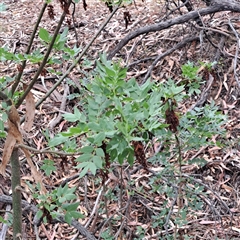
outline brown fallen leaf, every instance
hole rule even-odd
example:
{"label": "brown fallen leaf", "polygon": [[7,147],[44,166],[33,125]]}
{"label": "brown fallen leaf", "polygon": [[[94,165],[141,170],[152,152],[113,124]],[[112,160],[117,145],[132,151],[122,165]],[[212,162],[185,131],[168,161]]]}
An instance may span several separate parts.
{"label": "brown fallen leaf", "polygon": [[41,175],[37,170],[35,166],[32,161],[30,153],[28,150],[22,147],[21,149],[24,153],[26,157],[29,167],[30,165],[31,173],[36,182],[40,184],[41,189],[41,193],[44,194],[46,194],[47,191],[43,184],[42,180],[42,176]]}
{"label": "brown fallen leaf", "polygon": [[[23,144],[23,140],[22,135],[19,129],[20,123],[20,118],[16,109],[15,106],[12,105],[8,113],[8,126],[9,128],[8,133],[4,147],[3,154],[3,158],[2,163],[0,167],[0,175],[1,173],[4,177],[7,164],[9,163],[12,152],[14,147],[16,143]],[[40,184],[41,188],[41,192],[42,194],[46,193],[46,190],[42,182],[42,178],[40,174],[37,170],[32,161],[30,153],[27,149],[21,148],[25,155],[31,170],[31,173],[36,182]]]}
{"label": "brown fallen leaf", "polygon": [[[30,131],[33,125],[35,113],[35,104],[34,97],[32,93],[33,92],[29,92],[26,97],[25,99],[26,101],[26,112],[24,126],[24,130],[28,132]],[[28,86],[27,84],[23,84],[23,89],[26,90]]]}
{"label": "brown fallen leaf", "polygon": [[13,105],[12,105],[8,113],[8,126],[9,128],[8,133],[4,147],[2,163],[0,167],[0,175],[1,173],[4,177],[7,164],[9,163],[10,159],[14,146],[17,143],[15,142],[20,142],[22,141],[22,137],[20,132],[19,130],[20,122],[20,118],[16,109]]}
{"label": "brown fallen leaf", "polygon": [[4,147],[3,152],[2,163],[0,167],[0,174],[4,176],[5,176],[5,173],[6,167],[9,161],[15,144],[16,144],[16,140],[14,136],[10,133],[8,133]]}

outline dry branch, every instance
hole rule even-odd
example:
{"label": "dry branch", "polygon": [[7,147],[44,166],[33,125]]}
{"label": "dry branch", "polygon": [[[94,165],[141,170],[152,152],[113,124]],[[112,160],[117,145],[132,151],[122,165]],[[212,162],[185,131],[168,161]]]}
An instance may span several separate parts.
{"label": "dry branch", "polygon": [[215,0],[212,5],[206,8],[203,8],[199,10],[190,12],[186,14],[166,21],[139,28],[136,30],[130,33],[122,39],[118,45],[108,54],[108,58],[109,60],[113,58],[116,54],[118,52],[131,40],[143,34],[160,31],[164,29],[166,29],[174,25],[182,24],[194,19],[195,19],[200,16],[203,16],[211,14],[218,12],[225,11],[240,12],[240,3],[237,2],[233,0],[232,1],[222,0]]}
{"label": "dry branch", "polygon": [[157,56],[152,64],[148,70],[148,71],[145,76],[142,82],[140,83],[143,84],[147,81],[148,77],[150,77],[152,71],[158,62],[163,58],[168,55],[169,55],[178,49],[183,47],[188,43],[198,40],[199,38],[198,36],[194,36],[194,37],[187,38],[182,41],[174,46],[170,49],[169,49],[163,53]]}
{"label": "dry branch", "polygon": [[[71,226],[75,227],[83,236],[87,237],[87,239],[92,240],[96,240],[96,238],[85,228],[77,221],[76,220],[72,220]],[[33,205],[28,203],[27,201],[23,200],[20,202],[22,203],[23,211],[30,211],[34,213],[35,214],[37,213],[38,209],[37,207]],[[0,195],[0,202],[10,204],[12,204],[12,197],[4,195]],[[60,222],[65,222],[63,214],[62,216],[61,214],[58,218]],[[35,224],[36,224],[36,222],[32,222]]]}

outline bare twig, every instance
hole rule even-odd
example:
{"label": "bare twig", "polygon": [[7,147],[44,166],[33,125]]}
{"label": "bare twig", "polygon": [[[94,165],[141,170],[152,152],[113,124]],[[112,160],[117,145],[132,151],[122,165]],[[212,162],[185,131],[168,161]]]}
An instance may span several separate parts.
{"label": "bare twig", "polygon": [[235,55],[234,62],[234,76],[237,83],[238,89],[240,92],[240,83],[238,78],[237,69],[236,71],[237,66],[238,56],[240,44],[240,40],[239,35],[236,30],[233,26],[230,20],[230,18],[228,22],[230,27],[234,33],[237,39],[237,43]]}
{"label": "bare twig", "polygon": [[203,90],[201,94],[200,99],[187,111],[189,112],[193,110],[193,109],[197,107],[201,107],[205,102],[206,101],[209,94],[209,91],[212,85],[214,80],[213,76],[209,73],[209,80],[208,80],[206,89]]}
{"label": "bare twig", "polygon": [[39,150],[23,144],[17,144],[16,147],[23,148],[23,149],[27,149],[34,152],[38,154],[47,153],[65,156],[72,156],[80,153],[69,153],[57,151],[45,150]]}
{"label": "bare twig", "polygon": [[[87,237],[88,240],[96,240],[96,238],[84,227],[77,221],[73,219],[70,225],[76,228],[83,236]],[[34,213],[32,214],[36,214],[38,212],[38,208],[34,205],[28,203],[27,201],[23,200],[21,202],[23,207],[24,207],[23,211],[24,210],[28,212],[30,211]],[[12,197],[8,196],[2,194],[1,196],[0,194],[0,202],[6,203],[8,204],[12,204]],[[64,217],[63,215],[59,215],[57,221],[60,222],[65,222]],[[35,219],[33,222],[34,225],[38,225],[39,223],[39,219],[35,218]]]}
{"label": "bare twig", "polygon": [[74,17],[75,11],[75,7],[76,9],[75,3],[76,2],[72,1],[73,7],[72,17],[73,23],[74,33],[75,31],[76,43],[77,47],[79,47],[79,43],[78,36],[76,29],[75,16]]}
{"label": "bare twig", "polygon": [[92,44],[98,36],[108,23],[117,11],[119,8],[119,6],[117,6],[110,15],[105,21],[96,33],[92,38],[85,48],[83,50],[77,59],[72,64],[67,70],[61,77],[48,92],[43,98],[36,103],[36,108],[44,101],[48,98],[51,93],[55,90],[57,86],[61,84],[61,83],[68,75],[76,66],[78,63],[86,53]]}
{"label": "bare twig", "polygon": [[[0,240],[4,240],[6,239],[6,235],[8,228],[8,224],[4,223],[3,222],[2,228],[0,232]],[[7,221],[8,221],[9,216],[9,212],[11,208],[11,205],[7,205],[6,207],[6,211],[4,216],[4,220]]]}
{"label": "bare twig", "polygon": [[163,58],[168,55],[172,53],[176,50],[183,47],[188,43],[194,41],[199,40],[199,38],[198,36],[194,36],[194,37],[187,38],[180,42],[170,49],[159,55],[158,55],[148,70],[142,82],[140,83],[143,84],[144,84],[150,76],[152,71],[158,62]]}
{"label": "bare twig", "polygon": [[[28,47],[26,51],[26,54],[29,54],[35,37],[37,30],[42,18],[46,8],[48,4],[45,2],[40,12],[36,23],[34,27],[34,29],[31,35],[30,41],[29,42]],[[21,70],[23,71],[19,71],[18,75],[17,76],[13,85],[12,84],[11,93],[13,94],[18,86],[19,83],[24,70],[26,66],[26,61],[25,59],[22,63]]]}
{"label": "bare twig", "polygon": [[203,8],[199,10],[190,12],[182,16],[177,17],[166,21],[162,21],[156,24],[154,24],[147,26],[139,28],[125,36],[115,48],[115,49],[108,54],[108,59],[112,59],[116,54],[118,52],[131,40],[137,37],[137,36],[151,32],[162,31],[160,30],[166,29],[174,25],[181,24],[193,19],[199,18],[199,14],[202,16],[222,11],[227,11],[240,12],[240,4],[234,0],[230,1],[226,0],[215,0],[214,3],[216,4],[210,6],[206,8]]}
{"label": "bare twig", "polygon": [[[92,219],[98,208],[98,205],[100,200],[102,196],[103,191],[103,187],[102,187],[98,194],[97,199],[96,199],[94,207],[91,213],[88,221],[85,225],[84,227],[87,228],[92,220]],[[110,179],[108,179],[104,184],[105,186],[109,183]]]}
{"label": "bare twig", "polygon": [[[27,88],[16,104],[16,108],[18,108],[22,103],[27,95],[30,91],[37,80],[47,62],[50,54],[52,50],[53,46],[58,35],[58,33],[61,27],[67,13],[65,12],[67,11],[63,11],[63,12],[59,21],[56,29],[53,36],[51,41],[48,47],[47,52],[46,52],[42,62],[39,67],[31,82],[28,86]],[[66,8],[67,6],[67,9],[70,5],[72,1],[73,0],[68,0]]]}

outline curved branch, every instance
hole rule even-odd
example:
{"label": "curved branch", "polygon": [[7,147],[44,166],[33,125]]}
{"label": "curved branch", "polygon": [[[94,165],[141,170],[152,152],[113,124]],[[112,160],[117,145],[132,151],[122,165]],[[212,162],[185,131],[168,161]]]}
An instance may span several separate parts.
{"label": "curved branch", "polygon": [[157,56],[148,70],[148,71],[145,76],[142,82],[141,81],[141,85],[145,83],[147,81],[148,77],[150,77],[152,71],[156,65],[160,60],[166,56],[171,54],[172,53],[176,50],[183,47],[188,43],[192,42],[193,41],[199,40],[199,38],[198,36],[194,36],[194,37],[187,38],[177,44],[170,49],[169,49],[163,53]]}
{"label": "curved branch", "polygon": [[195,11],[190,12],[182,16],[177,17],[166,21],[139,28],[135,31],[130,33],[121,40],[119,44],[115,47],[115,49],[108,54],[108,60],[112,59],[115,55],[118,52],[131,40],[139,36],[140,35],[145,34],[151,32],[162,31],[160,30],[166,29],[174,25],[182,24],[190,20],[195,19],[200,15],[203,16],[210,14],[211,14],[222,11],[227,11],[240,12],[240,3],[237,2],[233,0],[232,1],[226,0],[214,0],[211,6]]}

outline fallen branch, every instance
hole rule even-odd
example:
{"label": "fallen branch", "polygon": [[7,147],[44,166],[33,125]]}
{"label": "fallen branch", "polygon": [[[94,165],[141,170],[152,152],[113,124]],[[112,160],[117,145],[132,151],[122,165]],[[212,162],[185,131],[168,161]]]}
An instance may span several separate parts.
{"label": "fallen branch", "polygon": [[[96,238],[84,227],[76,220],[72,220],[71,225],[72,226],[78,230],[85,238],[86,236],[88,240],[96,240]],[[23,212],[30,211],[34,214],[36,215],[37,211],[38,213],[38,209],[37,207],[33,205],[28,203],[27,201],[23,200],[22,199],[21,204],[22,202]],[[4,195],[0,195],[0,202],[6,203],[8,204],[12,204],[12,197]],[[57,221],[60,222],[66,222],[63,215],[59,215]],[[33,221],[34,225],[38,225],[39,224],[38,219],[37,219]]]}
{"label": "fallen branch", "polygon": [[197,36],[193,37],[192,37],[185,39],[179,43],[173,46],[172,48],[157,56],[152,64],[148,70],[142,82],[140,83],[143,84],[144,84],[150,76],[152,71],[158,62],[163,58],[168,55],[172,53],[176,50],[183,47],[188,43],[194,41],[199,40],[199,37]]}
{"label": "fallen branch", "polygon": [[222,11],[225,11],[240,12],[240,3],[233,0],[232,1],[226,0],[214,0],[212,5],[206,8],[203,8],[199,10],[193,11],[181,16],[162,22],[139,28],[125,36],[115,48],[115,49],[111,51],[108,55],[108,60],[112,59],[116,54],[118,52],[131,40],[143,34],[147,34],[147,33],[160,31],[164,29],[166,29],[174,25],[182,24],[191,20],[198,18],[200,16],[198,15],[203,16],[211,14]]}

